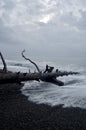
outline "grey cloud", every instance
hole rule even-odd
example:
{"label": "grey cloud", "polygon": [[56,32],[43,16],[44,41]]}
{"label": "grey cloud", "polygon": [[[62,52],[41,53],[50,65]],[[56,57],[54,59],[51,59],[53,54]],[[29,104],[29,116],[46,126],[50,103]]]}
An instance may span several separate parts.
{"label": "grey cloud", "polygon": [[[0,45],[1,43],[4,44],[13,44],[15,42],[16,44],[15,34],[14,34],[12,29],[4,26],[5,25],[0,25]],[[15,39],[15,40],[14,41],[14,39]]]}
{"label": "grey cloud", "polygon": [[60,17],[61,22],[66,23],[71,25],[75,25],[77,21],[77,16],[76,18],[73,14],[73,12],[70,12],[64,15],[62,15],[61,19]]}
{"label": "grey cloud", "polygon": [[27,21],[31,22],[36,20],[41,16],[43,15],[46,9],[46,8],[42,3],[41,4],[39,0],[35,1],[36,0],[29,1],[31,0],[23,0],[17,1],[19,0],[12,1],[14,0],[5,1],[5,0],[3,1],[4,3],[3,7],[0,8],[1,10],[4,9],[4,14],[3,12],[2,18],[6,25],[7,24],[12,24],[17,25],[15,24],[25,23]]}
{"label": "grey cloud", "polygon": [[[75,4],[75,10],[73,10],[74,8],[74,3],[71,7],[70,1],[68,4],[66,0],[56,1],[54,0],[55,3],[49,3],[50,1],[47,3],[41,4],[45,1],[36,0],[38,1],[32,0],[10,0],[6,1],[4,0],[5,5],[3,7],[5,11],[2,17],[1,16],[0,33],[0,47],[4,54],[8,57],[12,59],[14,58],[18,59],[21,55],[20,53],[22,49],[26,49],[27,50],[27,54],[31,57],[49,57],[49,58],[53,57],[57,57],[64,56],[62,57],[73,56],[84,56],[86,52],[85,53],[86,47],[85,43],[86,41],[85,37],[86,33],[82,30],[86,30],[85,22],[86,18],[86,13],[80,11],[81,15],[81,19],[77,20],[78,15],[74,15],[74,12],[77,8]],[[45,23],[39,21],[40,17],[47,15],[45,14],[49,14],[51,13],[55,13],[55,18],[54,16],[52,20],[45,24]],[[78,28],[79,28],[79,32],[73,29],[74,26]],[[60,14],[60,11],[62,11],[62,14]],[[64,25],[66,24],[70,25],[68,26]],[[73,1],[72,3],[76,1],[74,0]]]}
{"label": "grey cloud", "polygon": [[76,26],[80,29],[82,30],[86,30],[86,11],[81,11],[81,19],[77,22]]}
{"label": "grey cloud", "polygon": [[86,9],[86,0],[79,0],[80,4],[82,4]]}
{"label": "grey cloud", "polygon": [[81,17],[77,19],[78,18],[74,16],[72,12],[68,13],[67,15],[63,15],[60,20],[62,20],[60,21],[66,24],[68,24],[72,27],[75,27],[79,29],[80,30],[84,30],[82,31],[86,30],[86,11],[79,10],[81,11],[79,11],[81,16]]}
{"label": "grey cloud", "polygon": [[3,8],[7,9],[5,10],[7,11],[11,11],[14,7],[15,6],[12,0],[6,1],[7,0],[3,0],[4,3]]}

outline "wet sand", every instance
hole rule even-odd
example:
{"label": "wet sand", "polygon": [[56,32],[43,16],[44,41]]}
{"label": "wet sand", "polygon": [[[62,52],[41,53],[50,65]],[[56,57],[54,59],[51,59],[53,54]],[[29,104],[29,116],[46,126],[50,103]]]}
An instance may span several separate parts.
{"label": "wet sand", "polygon": [[20,90],[23,84],[19,85],[20,84],[6,84],[4,85],[0,85],[0,130],[86,130],[86,111],[85,109],[75,108],[62,108],[62,106],[58,106],[52,107],[43,104],[39,105],[36,104],[27,100],[27,97],[23,96],[25,95],[22,95]]}

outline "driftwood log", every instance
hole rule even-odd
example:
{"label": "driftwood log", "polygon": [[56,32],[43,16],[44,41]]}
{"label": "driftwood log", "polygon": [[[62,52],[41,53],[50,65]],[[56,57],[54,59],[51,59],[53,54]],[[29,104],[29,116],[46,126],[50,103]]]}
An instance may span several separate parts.
{"label": "driftwood log", "polygon": [[63,82],[56,79],[57,77],[66,75],[66,76],[75,74],[79,74],[75,72],[63,72],[49,73],[50,74],[46,73],[47,74],[43,73],[36,73],[38,72],[34,73],[25,73],[17,72],[19,73],[14,72],[16,73],[10,72],[6,72],[8,73],[0,73],[0,84],[9,83],[21,83],[23,81],[29,81],[33,80],[40,81],[40,80],[48,82],[53,83],[60,86],[64,85],[64,83]]}
{"label": "driftwood log", "polygon": [[3,71],[0,72],[0,84],[11,83],[21,83],[23,81],[30,81],[32,80],[41,81],[39,80],[52,83],[60,86],[64,85],[65,84],[61,81],[57,80],[57,77],[62,76],[66,76],[76,74],[80,74],[77,72],[70,72],[72,71],[68,72],[64,71],[65,72],[57,71],[49,73],[48,72],[46,73],[41,72],[41,71],[35,62],[34,62],[28,58],[26,58],[24,54],[25,50],[23,51],[22,52],[22,57],[25,59],[30,61],[36,68],[38,72],[30,73],[32,72],[27,73],[17,72],[13,72],[7,71],[7,66],[5,61],[1,53],[0,53],[2,58],[1,58],[3,62],[4,67]]}

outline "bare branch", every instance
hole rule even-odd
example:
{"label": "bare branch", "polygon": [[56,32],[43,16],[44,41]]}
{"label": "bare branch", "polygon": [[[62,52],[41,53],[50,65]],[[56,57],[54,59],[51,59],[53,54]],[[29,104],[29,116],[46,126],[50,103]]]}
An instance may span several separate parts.
{"label": "bare branch", "polygon": [[23,49],[22,53],[21,53],[23,58],[30,61],[36,68],[39,73],[41,73],[41,72],[37,64],[30,59],[25,57],[24,52],[26,51],[24,50]]}
{"label": "bare branch", "polygon": [[1,52],[0,51],[0,55],[3,65],[4,65],[3,69],[3,73],[4,71],[6,74],[7,70],[7,66],[5,61]]}

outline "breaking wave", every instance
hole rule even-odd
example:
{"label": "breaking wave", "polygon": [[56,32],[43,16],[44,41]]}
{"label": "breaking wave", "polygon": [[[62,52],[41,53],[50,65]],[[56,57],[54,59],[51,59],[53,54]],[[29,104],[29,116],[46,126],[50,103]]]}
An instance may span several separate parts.
{"label": "breaking wave", "polygon": [[60,67],[61,71],[63,69],[64,70],[68,70],[68,71],[70,70],[80,72],[80,74],[78,75],[74,75],[61,77],[57,78],[65,83],[65,85],[64,86],[60,86],[54,85],[50,83],[44,82],[35,82],[37,81],[31,82],[26,82],[24,86],[21,91],[22,91],[22,93],[28,97],[28,100],[35,102],[38,104],[42,104],[40,103],[51,105],[51,106],[60,105],[60,104],[64,106],[62,107],[76,107],[85,108],[86,110],[86,71],[84,67],[73,66],[70,65],[69,69],[68,66],[63,67],[62,65],[62,69]]}

